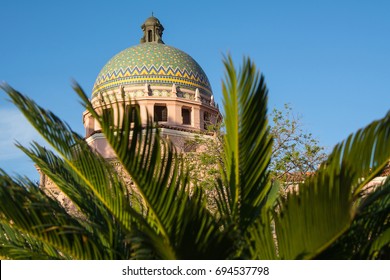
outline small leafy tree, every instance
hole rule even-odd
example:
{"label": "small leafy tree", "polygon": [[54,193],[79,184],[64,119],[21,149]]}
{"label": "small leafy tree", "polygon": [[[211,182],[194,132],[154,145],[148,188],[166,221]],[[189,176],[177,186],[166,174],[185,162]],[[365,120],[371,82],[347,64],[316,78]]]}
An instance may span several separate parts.
{"label": "small leafy tree", "polygon": [[274,140],[274,144],[270,168],[273,177],[280,181],[292,184],[296,184],[304,181],[308,176],[312,175],[325,160],[327,155],[324,152],[324,147],[320,146],[318,140],[314,138],[311,133],[304,132],[302,122],[300,117],[293,113],[291,106],[285,103],[284,110],[274,109],[271,114],[272,121],[271,134]]}
{"label": "small leafy tree", "polygon": [[207,197],[208,204],[208,208],[213,211],[216,211],[215,199],[217,195],[215,183],[220,177],[220,170],[223,166],[222,154],[223,152],[223,135],[221,132],[221,123],[209,126],[206,134],[195,135],[194,139],[188,139],[185,144],[187,152],[183,153],[183,159],[189,171],[189,176],[192,182],[203,189]]}
{"label": "small leafy tree", "polygon": [[[301,118],[295,114],[289,104],[285,104],[283,110],[273,109],[270,116],[272,120],[270,127],[270,133],[273,138],[273,146],[269,168],[272,179],[283,183],[281,187],[285,188],[291,185],[296,185],[304,181],[308,176],[312,175],[327,158],[323,147],[319,145],[319,141],[313,137],[311,133],[304,132]],[[224,133],[220,126],[210,126],[209,133],[212,137],[200,135],[188,141],[187,145],[194,150],[200,147],[200,151],[186,153],[185,157],[189,167],[191,177],[207,190],[213,189],[214,183],[219,175],[219,165],[223,164],[222,159],[223,150],[222,145]]]}
{"label": "small leafy tree", "polygon": [[[361,195],[365,185],[383,169],[390,157],[390,114],[353,134],[336,146],[324,164],[297,189],[279,197],[277,184],[273,184],[269,168],[272,151],[272,139],[267,119],[267,89],[264,79],[250,60],[246,59],[238,72],[234,67],[230,57],[224,61],[226,73],[223,89],[226,133],[223,138],[222,164],[216,184],[215,213],[206,207],[206,197],[202,189],[190,181],[187,169],[173,147],[161,137],[150,118],[146,128],[142,127],[138,108],[131,124],[131,110],[125,111],[123,118],[114,118],[108,109],[101,114],[96,112],[82,89],[75,84],[75,89],[86,107],[100,124],[104,134],[127,173],[132,179],[142,204],[135,204],[123,179],[100,155],[93,152],[83,139],[52,113],[42,108],[30,99],[9,87],[3,87],[11,99],[32,124],[55,149],[56,154],[33,142],[30,147],[19,146],[35,163],[72,201],[82,215],[72,215],[57,201],[45,193],[34,183],[25,178],[13,178],[0,170],[0,256],[15,259],[238,259],[389,258],[389,231],[390,180],[366,196]],[[115,103],[109,106],[123,106]]]}

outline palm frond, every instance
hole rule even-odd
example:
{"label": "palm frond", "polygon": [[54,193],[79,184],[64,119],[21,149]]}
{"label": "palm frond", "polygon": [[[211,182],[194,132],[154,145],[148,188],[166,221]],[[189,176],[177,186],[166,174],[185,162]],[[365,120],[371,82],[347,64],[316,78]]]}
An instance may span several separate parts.
{"label": "palm frond", "polygon": [[382,119],[374,121],[366,127],[358,130],[357,132],[350,135],[347,139],[336,146],[333,150],[326,163],[326,165],[333,165],[335,172],[339,171],[345,164],[349,165],[357,175],[354,179],[353,186],[354,196],[358,196],[365,186],[382,171],[390,159],[390,110]]}
{"label": "palm frond", "polygon": [[281,259],[307,259],[311,258],[328,246],[340,236],[348,227],[353,217],[351,193],[351,184],[353,180],[353,176],[349,170],[343,170],[338,174],[329,174],[324,171],[319,171],[317,175],[306,182],[299,185],[299,190],[288,192],[286,197],[280,199],[274,215],[275,225],[275,229],[279,253]]}
{"label": "palm frond", "polygon": [[[147,118],[147,125],[143,127],[138,109],[134,106],[135,114],[130,110],[126,110],[125,106],[132,103],[124,97],[120,100],[101,104],[101,108],[112,108],[108,110],[97,111],[79,86],[75,85],[75,89],[83,101],[85,107],[99,123],[105,136],[130,177],[135,182],[135,187],[142,197],[148,211],[147,222],[155,229],[161,240],[162,244],[157,244],[154,236],[148,237],[144,234],[134,238],[141,244],[153,244],[156,257],[168,259],[181,258],[190,258],[188,247],[192,247],[191,256],[197,258],[203,258],[209,251],[209,258],[213,254],[222,255],[224,251],[221,245],[220,230],[213,217],[206,208],[204,194],[198,190],[196,186],[192,186],[193,195],[190,195],[188,171],[183,167],[183,162],[172,145],[161,137],[158,129],[154,127],[150,117]],[[143,258],[145,252],[151,251],[149,250],[139,252],[139,257]],[[214,242],[214,246],[208,247],[212,242]]]}
{"label": "palm frond", "polygon": [[128,232],[135,223],[143,226],[144,230],[152,234],[156,234],[150,228],[149,224],[146,223],[141,213],[131,207],[131,203],[128,199],[128,189],[116,172],[112,172],[112,167],[99,155],[93,152],[82,138],[71,130],[68,126],[52,113],[43,109],[30,99],[9,87],[4,88],[14,103],[38,131],[55,149],[65,162],[73,174],[77,176],[76,181],[82,183],[94,196],[102,204],[111,212],[117,222]]}
{"label": "palm frond", "polygon": [[[72,202],[77,209],[73,214],[35,184],[24,178],[13,179],[0,169],[0,256],[21,259],[93,259],[110,258],[159,259],[230,259],[245,258],[280,259],[337,258],[387,258],[390,241],[389,213],[390,207],[390,180],[372,193],[366,194],[362,192],[367,183],[380,172],[390,158],[390,112],[383,118],[360,130],[335,147],[328,159],[315,174],[284,196],[277,195],[278,183],[272,185],[268,171],[272,146],[266,113],[268,91],[263,78],[249,59],[244,60],[243,68],[236,72],[231,56],[224,60],[226,73],[223,89],[226,133],[223,142],[223,165],[216,186],[218,191],[216,201],[218,213],[207,210],[205,193],[189,180],[188,172],[180,156],[171,144],[163,138],[149,116],[145,126],[141,120],[139,110],[125,94],[93,104],[78,85],[73,86],[88,111],[100,125],[103,133],[123,167],[134,183],[134,189],[129,189],[124,180],[102,156],[94,152],[83,139],[51,112],[43,109],[30,99],[7,86],[3,87],[14,103],[38,131],[54,148],[57,154],[34,142],[29,148],[19,146]],[[132,193],[140,202],[135,203]]]}
{"label": "palm frond", "polygon": [[272,260],[279,259],[275,231],[275,227],[274,220],[272,214],[280,194],[281,184],[277,181],[273,181],[271,189],[267,197],[266,202],[262,209],[261,214],[257,217],[256,221],[249,226],[247,232],[246,237],[246,241],[248,245],[249,249],[247,251],[248,256],[246,257],[249,259],[268,259]]}
{"label": "palm frond", "polygon": [[266,114],[267,110],[267,89],[264,81],[264,77],[259,75],[254,64],[248,59],[244,60],[242,68],[237,74],[233,64],[232,57],[227,57],[224,62],[226,72],[225,81],[223,85],[223,93],[224,101],[226,134],[224,138],[224,154],[223,183],[219,189],[220,200],[226,197],[229,206],[224,210],[231,212],[222,214],[239,222],[241,228],[245,230],[256,218],[259,214],[271,187],[269,176],[268,167],[270,160],[272,145],[272,140],[269,134],[269,128]]}
{"label": "palm frond", "polygon": [[[105,206],[84,183],[66,162],[34,141],[30,149],[17,145],[25,154],[29,156],[45,175],[49,177],[52,181],[70,200],[71,214],[85,221],[85,226],[88,226],[90,231],[96,233],[96,238],[99,238],[101,243],[108,248],[113,248],[108,253],[113,254],[105,257],[112,259],[128,259],[130,251],[127,245],[123,240],[128,231],[124,230],[116,221],[115,218]],[[123,242],[117,242],[118,239]]]}
{"label": "palm frond", "polygon": [[24,260],[29,259],[34,260],[57,259],[71,259],[71,256],[67,255],[51,246],[47,243],[43,242],[37,238],[35,238],[27,233],[23,233],[14,228],[7,222],[0,221],[0,256],[7,256],[8,259]]}
{"label": "palm frond", "polygon": [[390,179],[374,191],[368,194],[359,201],[355,216],[349,229],[341,236],[328,248],[317,257],[320,259],[389,259],[390,233]]}
{"label": "palm frond", "polygon": [[93,152],[83,138],[71,130],[69,126],[63,122],[55,115],[51,112],[44,109],[39,106],[32,100],[9,87],[4,87],[5,90],[13,102],[43,137],[47,141],[50,143],[77,176],[79,181],[83,181],[83,183],[113,214],[117,219],[129,231],[131,227],[131,222],[135,219],[139,223],[144,223],[140,214],[130,207],[127,194],[127,188],[117,174],[113,172],[108,163],[99,155]]}
{"label": "palm frond", "polygon": [[[350,136],[343,142],[336,146],[326,162],[313,177],[309,178],[305,183],[299,185],[299,190],[290,192],[285,199],[280,199],[279,208],[275,216],[275,223],[279,250],[281,258],[291,259],[300,258],[311,258],[316,256],[327,248],[348,230],[355,216],[359,198],[357,195],[362,187],[366,182],[365,178],[370,178],[378,173],[387,163],[390,156],[390,132],[390,113],[382,119],[374,122]],[[288,241],[294,239],[294,244]]]}
{"label": "palm frond", "polygon": [[272,215],[270,210],[264,210],[259,218],[252,225],[248,230],[247,238],[248,248],[249,246],[248,255],[247,259],[268,260],[274,260],[279,259],[277,248],[276,238],[274,228],[274,223]]}
{"label": "palm frond", "polygon": [[[2,229],[7,233],[16,235],[19,237],[23,236],[25,240],[28,239],[37,241],[31,243],[34,247],[34,243],[51,249],[52,253],[47,255],[52,257],[57,255],[62,255],[66,258],[85,259],[98,259],[103,257],[99,248],[99,243],[95,240],[93,236],[78,220],[71,216],[59,205],[58,201],[53,200],[48,197],[35,185],[26,179],[20,179],[18,183],[12,179],[0,169],[0,180],[1,184],[0,189],[0,208]],[[16,246],[16,243],[13,244],[6,242],[4,247],[10,249]],[[11,236],[8,236],[9,240],[13,240]]]}

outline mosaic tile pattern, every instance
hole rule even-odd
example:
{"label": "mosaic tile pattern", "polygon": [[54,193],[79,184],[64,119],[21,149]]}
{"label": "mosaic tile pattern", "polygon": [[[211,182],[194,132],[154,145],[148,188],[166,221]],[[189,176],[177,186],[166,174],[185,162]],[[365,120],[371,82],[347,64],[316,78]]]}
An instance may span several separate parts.
{"label": "mosaic tile pattern", "polygon": [[206,75],[198,63],[186,53],[173,47],[162,44],[150,43],[144,43],[124,50],[115,56],[103,67],[96,80],[93,90],[93,97],[99,92],[103,91],[123,85],[142,85],[146,83],[150,85],[172,85],[173,83],[180,87],[190,88],[194,90],[197,88],[204,94],[211,96],[212,92],[210,84]]}

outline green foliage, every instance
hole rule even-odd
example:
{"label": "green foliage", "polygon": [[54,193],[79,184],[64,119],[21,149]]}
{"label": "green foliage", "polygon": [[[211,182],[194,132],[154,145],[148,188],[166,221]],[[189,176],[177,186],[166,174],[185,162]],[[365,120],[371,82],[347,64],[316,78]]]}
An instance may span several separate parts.
{"label": "green foliage", "polygon": [[[219,166],[218,174],[212,173],[215,179],[206,183],[213,186],[214,196],[208,196],[191,174],[191,161],[185,162],[170,143],[163,139],[150,117],[145,129],[141,123],[139,109],[125,110],[123,102],[101,103],[102,108],[117,106],[119,110],[95,110],[82,89],[76,84],[75,89],[87,109],[99,123],[106,138],[115,152],[127,175],[133,179],[134,186],[129,188],[121,175],[116,172],[113,166],[90,148],[83,139],[52,113],[40,107],[33,101],[8,86],[3,87],[13,102],[56,151],[48,151],[37,143],[32,143],[30,147],[19,146],[72,202],[75,212],[67,210],[55,199],[26,178],[13,178],[0,171],[0,256],[12,259],[305,259],[320,258],[333,259],[388,258],[389,244],[389,181],[368,194],[364,193],[364,186],[382,170],[390,157],[390,114],[352,135],[348,139],[336,146],[324,164],[298,188],[280,196],[278,191],[280,184],[273,179],[270,169],[273,141],[267,118],[267,88],[263,78],[249,59],[244,60],[242,68],[237,72],[229,56],[224,62],[226,73],[223,85],[225,133],[219,143],[222,157],[218,160],[206,156],[200,159],[202,164]],[[211,199],[216,208],[209,209],[207,201]],[[113,116],[114,112],[124,112],[123,116]],[[319,150],[306,148],[314,155]]]}
{"label": "green foliage", "polygon": [[304,132],[302,122],[299,116],[294,114],[290,105],[286,103],[283,110],[274,109],[271,114],[272,121],[271,132],[274,139],[274,144],[270,169],[272,172],[272,177],[287,183],[296,184],[304,181],[309,176],[317,170],[320,165],[326,158],[323,147],[319,145],[319,141],[313,137],[311,133]]}
{"label": "green foliage", "polygon": [[[284,192],[290,187],[305,181],[305,179],[317,171],[318,167],[326,160],[327,156],[324,152],[324,147],[320,146],[318,140],[314,138],[311,133],[304,132],[303,128],[302,119],[294,114],[290,105],[286,103],[283,110],[273,109],[270,115],[271,119],[270,133],[274,140],[269,169],[272,179],[284,182],[280,191]],[[222,146],[223,140],[223,136],[225,132],[223,128],[217,126],[210,128],[209,132],[213,137],[198,136],[193,139],[188,141],[187,146],[192,148],[201,147],[200,151],[192,152],[185,155],[187,163],[190,168],[190,174],[192,179],[196,180],[199,185],[208,190],[214,188],[214,183],[219,176],[218,164],[223,164],[222,157],[223,151]],[[205,170],[207,174],[203,174]]]}
{"label": "green foliage", "polygon": [[222,154],[222,137],[220,124],[213,126],[209,126],[207,134],[203,135],[204,134],[197,135],[192,139],[187,139],[185,145],[186,151],[183,155],[185,163],[188,168],[191,181],[195,183],[207,192],[215,190],[215,182],[220,175],[219,166],[223,164],[221,156]]}
{"label": "green foliage", "polygon": [[344,259],[390,259],[390,246],[389,242],[390,238],[390,219],[389,215],[390,211],[390,181],[388,178],[387,182],[376,190],[362,197],[359,206],[356,210],[356,216],[348,230],[335,242],[321,254],[317,257],[323,259],[331,258]]}

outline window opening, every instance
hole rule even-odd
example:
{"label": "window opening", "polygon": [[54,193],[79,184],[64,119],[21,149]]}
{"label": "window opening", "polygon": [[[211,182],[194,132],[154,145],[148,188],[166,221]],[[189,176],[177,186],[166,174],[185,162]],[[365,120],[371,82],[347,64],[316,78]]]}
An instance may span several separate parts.
{"label": "window opening", "polygon": [[155,105],[154,108],[154,121],[157,122],[166,122],[167,120],[167,114],[168,116],[167,107],[164,105]]}
{"label": "window opening", "polygon": [[135,105],[126,105],[126,115],[130,115],[130,122],[133,123],[135,119],[137,113],[137,109],[139,112],[140,108],[138,104]]}
{"label": "window opening", "polygon": [[182,108],[182,124],[185,125],[191,125],[191,109],[189,108]]}
{"label": "window opening", "polygon": [[211,124],[210,119],[210,114],[208,112],[204,112],[204,123],[203,121],[204,125],[204,129],[207,130],[209,125]]}

